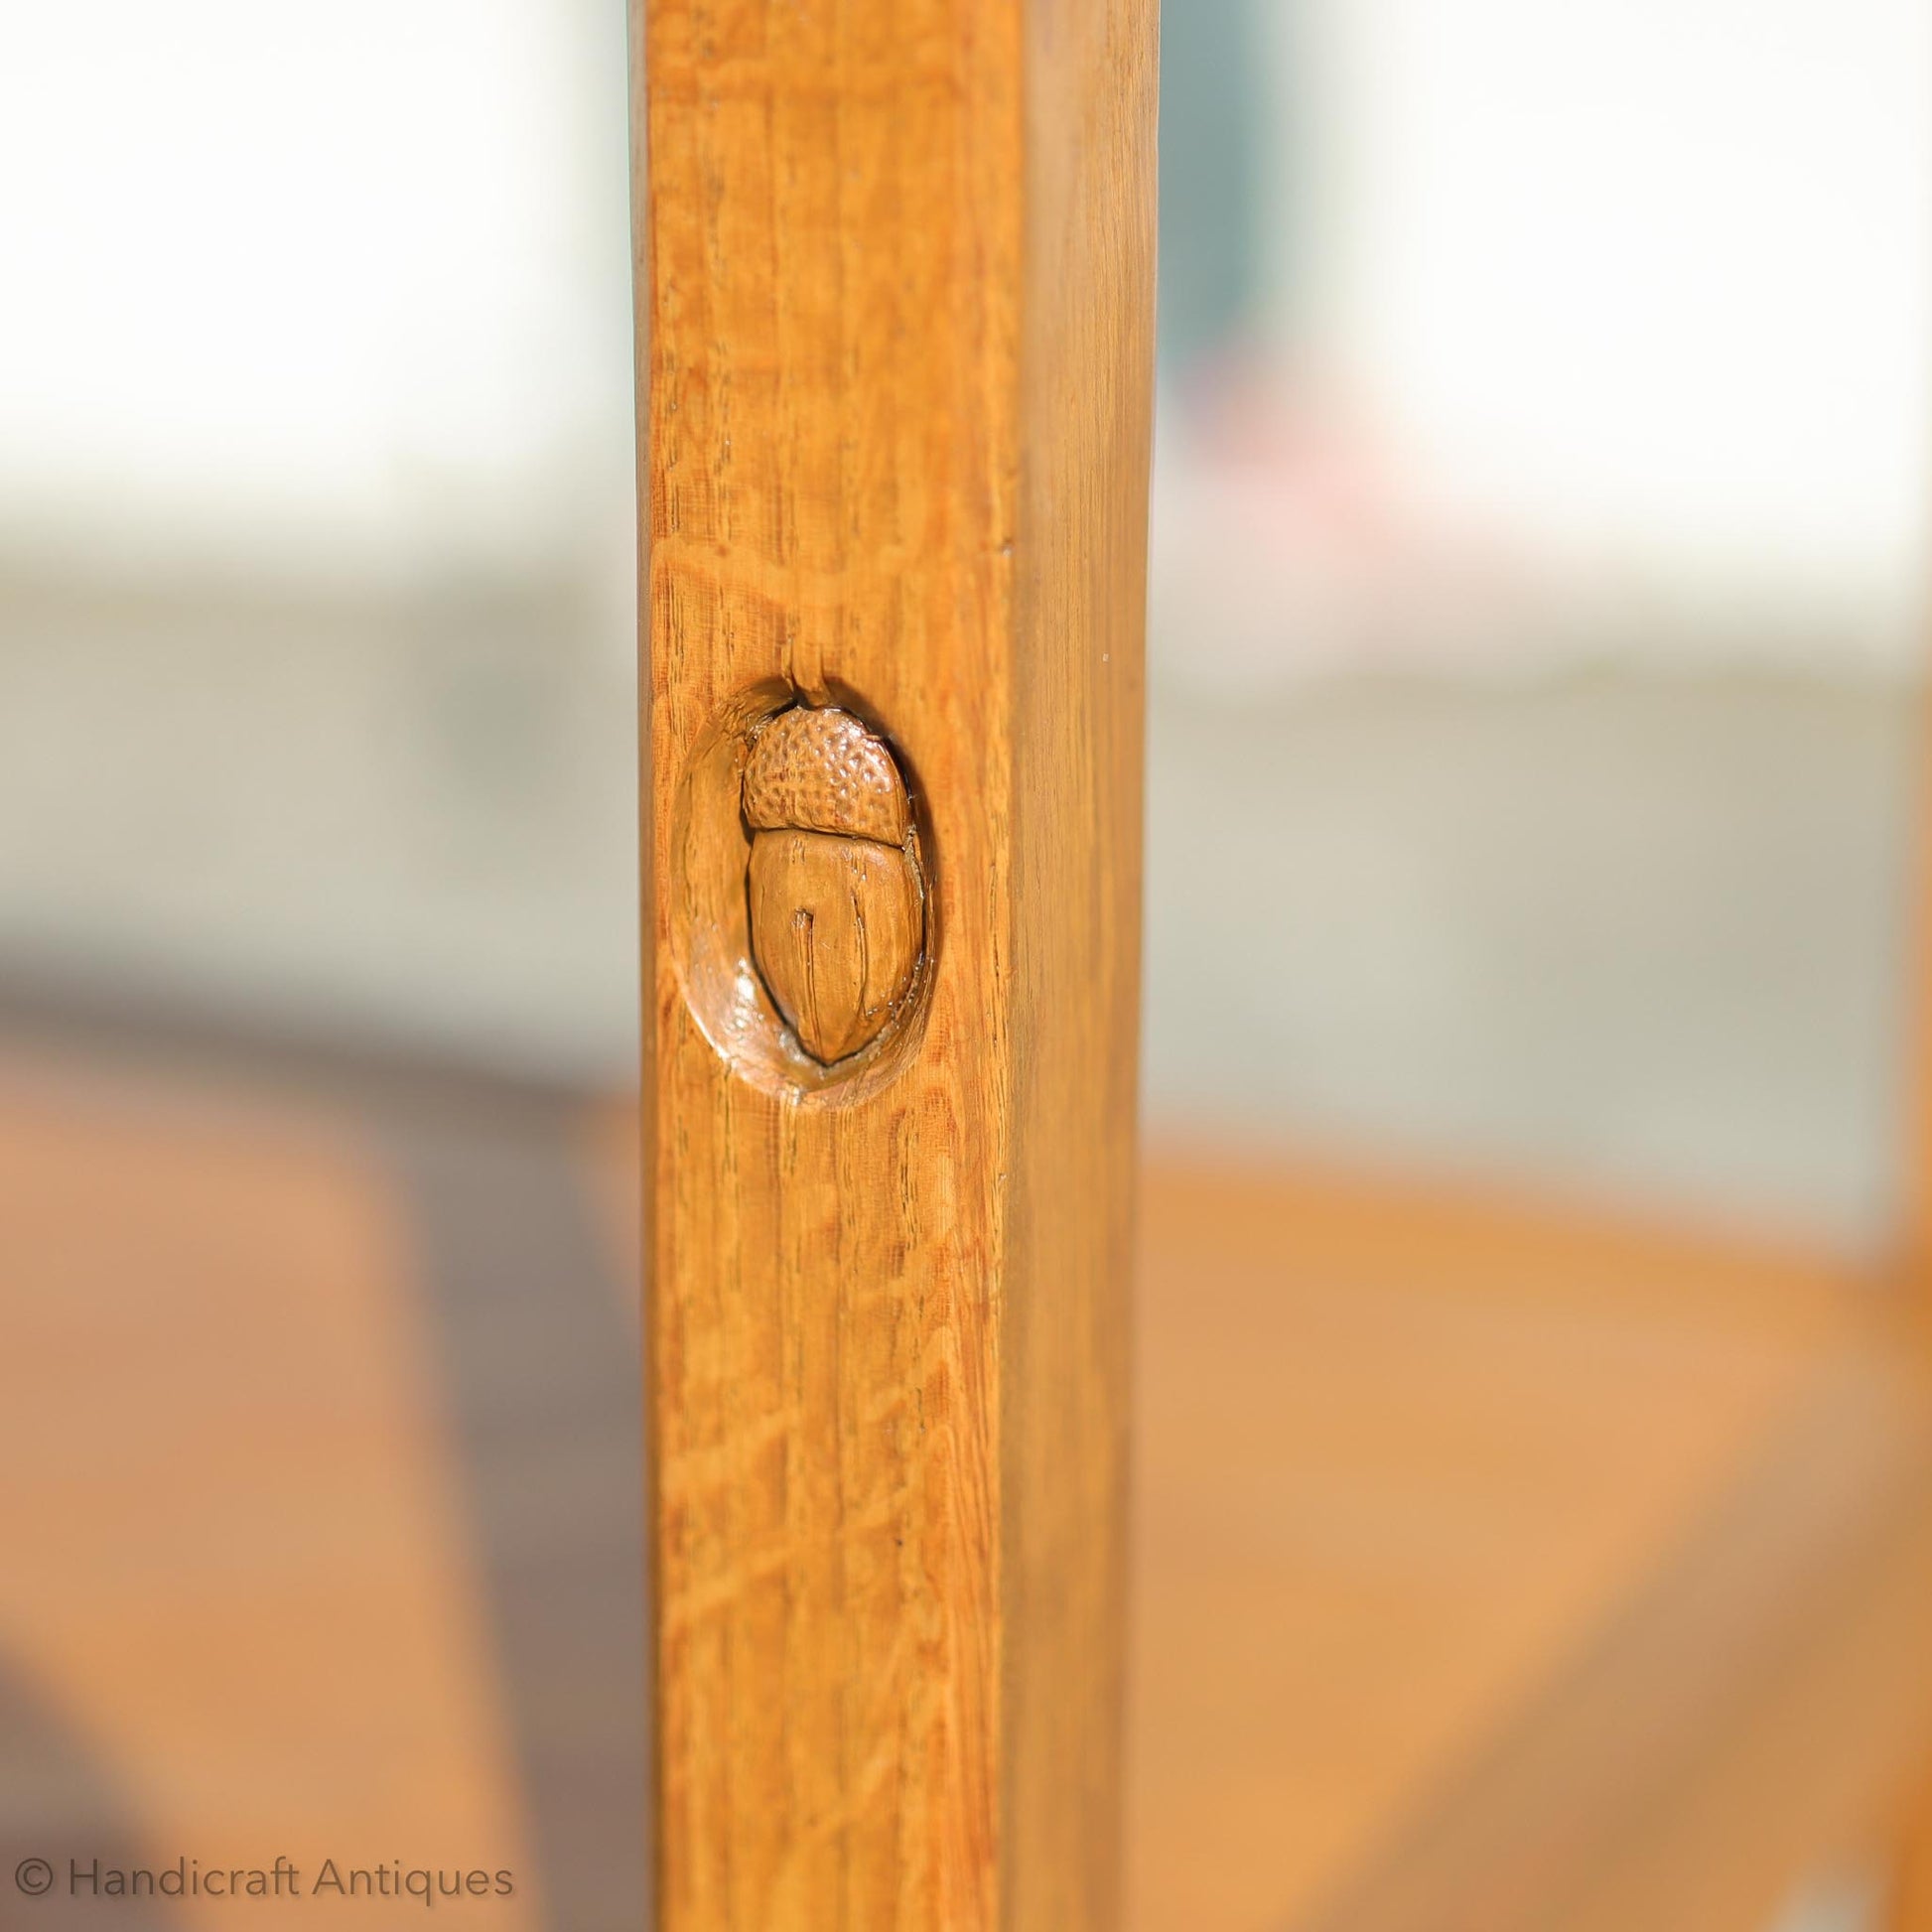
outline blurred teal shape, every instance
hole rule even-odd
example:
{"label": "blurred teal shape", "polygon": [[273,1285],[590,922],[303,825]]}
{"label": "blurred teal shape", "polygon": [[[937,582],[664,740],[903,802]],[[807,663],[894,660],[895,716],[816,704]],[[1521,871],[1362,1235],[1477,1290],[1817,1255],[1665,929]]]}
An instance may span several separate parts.
{"label": "blurred teal shape", "polygon": [[1182,374],[1237,337],[1252,307],[1260,280],[1263,152],[1262,111],[1272,81],[1279,82],[1259,29],[1254,0],[1188,0],[1187,5],[1164,7],[1161,48],[1159,327],[1161,359],[1168,370]]}

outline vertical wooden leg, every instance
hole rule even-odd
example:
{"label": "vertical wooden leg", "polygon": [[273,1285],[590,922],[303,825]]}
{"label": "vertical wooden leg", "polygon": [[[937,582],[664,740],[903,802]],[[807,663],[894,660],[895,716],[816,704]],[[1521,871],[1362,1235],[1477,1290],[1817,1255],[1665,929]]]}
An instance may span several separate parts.
{"label": "vertical wooden leg", "polygon": [[656,1882],[661,1932],[1099,1932],[1117,1923],[1126,1308],[1137,1027],[1144,548],[1151,379],[1155,74],[1154,0],[641,0],[638,231],[647,516],[648,1355],[656,1706]]}

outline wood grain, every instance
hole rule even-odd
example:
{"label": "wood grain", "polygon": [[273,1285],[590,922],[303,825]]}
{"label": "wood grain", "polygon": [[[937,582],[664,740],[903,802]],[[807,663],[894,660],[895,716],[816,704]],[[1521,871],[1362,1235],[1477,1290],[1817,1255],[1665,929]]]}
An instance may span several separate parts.
{"label": "wood grain", "polygon": [[[640,284],[647,339],[650,917],[647,1383],[652,1444],[660,1924],[669,1932],[734,1928],[1099,1928],[1117,1922],[1126,1312],[1137,989],[1141,646],[1152,322],[1154,13],[1144,0],[647,0]],[[742,979],[729,884],[747,865],[739,828],[703,811],[738,734],[793,700],[851,710],[894,746],[929,827],[925,984],[917,1024],[852,1076],[819,1078],[783,1059]]]}
{"label": "wood grain", "polygon": [[875,1042],[913,999],[923,958],[925,885],[906,787],[887,745],[849,713],[837,708],[794,706],[775,715],[752,740],[742,786],[742,812],[752,840],[748,871],[750,944],[766,992],[805,1052],[820,1065],[833,1066]]}
{"label": "wood grain", "polygon": [[[1824,1260],[1331,1171],[1162,1160],[1144,1181],[1130,1922],[1149,1932],[1758,1932],[1794,1877],[1896,1821],[1932,1704],[1932,1412],[1922,1371],[1865,1272]],[[598,1351],[561,1338],[611,1288],[586,1236],[600,1198],[614,1256],[635,1262],[637,1159],[629,1109],[282,1069],[250,1092],[31,1057],[0,1045],[1,1231],[21,1345],[0,1363],[0,1446],[20,1472],[0,1511],[19,1562],[0,1572],[0,1709],[17,1719],[23,1670],[47,1693],[42,1725],[0,1725],[0,1840],[107,1851],[117,1818],[221,1859],[327,1842],[516,1865],[516,1897],[437,1907],[465,1924],[583,1923],[586,1896],[625,1897],[628,1835],[555,1833],[609,1790],[607,1703],[637,1724],[636,1700],[569,1607],[624,1598],[635,1550],[593,1497],[625,1456],[630,1400]],[[1899,1923],[1917,1932],[1925,1867],[1908,1865]],[[547,1195],[580,1163],[582,1200]],[[74,1538],[76,1506],[112,1534]]]}
{"label": "wood grain", "polygon": [[1932,1407],[1923,1370],[1868,1276],[1853,1266],[1370,1176],[1266,1170],[1225,1159],[1150,1170],[1141,1288],[1129,1923],[1146,1932],[1759,1932],[1782,1892],[1889,1817],[1932,1718]]}
{"label": "wood grain", "polygon": [[[321,1860],[512,1870],[510,1895],[438,1900],[436,1923],[485,1932],[535,1932],[548,1923],[489,1612],[464,1507],[464,1468],[448,1432],[435,1338],[421,1302],[408,1209],[377,1145],[341,1108],[207,1091],[203,1082],[119,1077],[10,1052],[0,1062],[0,1274],[6,1282],[8,1345],[0,1354],[0,1843],[13,1925],[12,1867],[21,1856],[155,1867],[192,1856],[206,1867],[298,1864],[304,1891],[289,1917],[330,1932],[420,1924],[422,1901],[318,1890]],[[47,1900],[44,1922],[203,1929],[277,1915],[223,1899],[86,1901]]]}
{"label": "wood grain", "polygon": [[1887,1915],[1889,1932],[1932,1932],[1932,1779],[1926,1776],[1921,1765],[1920,1775],[1912,1782],[1893,1843]]}
{"label": "wood grain", "polygon": [[867,840],[796,830],[764,830],[754,838],[749,871],[750,920],[756,959],[774,1002],[808,1053],[823,1065],[836,1065],[876,1039],[909,992],[921,956],[922,904],[918,876],[905,852]]}

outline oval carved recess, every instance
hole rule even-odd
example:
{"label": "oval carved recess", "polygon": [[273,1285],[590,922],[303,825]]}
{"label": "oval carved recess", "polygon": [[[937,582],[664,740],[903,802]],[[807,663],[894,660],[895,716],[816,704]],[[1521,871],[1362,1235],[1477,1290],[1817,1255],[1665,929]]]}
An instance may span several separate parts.
{"label": "oval carved recess", "polygon": [[775,715],[758,732],[745,768],[741,808],[753,839],[748,868],[750,933],[755,962],[773,1003],[805,1051],[822,1066],[832,1066],[869,1046],[900,1011],[912,989],[923,945],[924,894],[906,785],[889,747],[849,711],[796,705]]}

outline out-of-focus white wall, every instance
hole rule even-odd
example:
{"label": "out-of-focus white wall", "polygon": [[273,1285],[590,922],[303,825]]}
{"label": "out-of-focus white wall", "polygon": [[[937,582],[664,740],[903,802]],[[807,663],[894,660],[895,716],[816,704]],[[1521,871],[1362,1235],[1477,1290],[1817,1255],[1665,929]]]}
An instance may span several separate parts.
{"label": "out-of-focus white wall", "polygon": [[299,9],[239,0],[101,0],[91,7],[14,7],[0,43],[0,978],[242,1012],[259,1023],[400,1038],[486,1059],[621,1081],[634,1068],[636,995],[634,549],[625,24],[621,0],[355,0]]}
{"label": "out-of-focus white wall", "polygon": [[630,475],[621,7],[585,0],[338,0],[328,7],[266,7],[253,0],[98,0],[96,5],[10,8],[0,91],[0,552],[67,557],[90,576],[118,559],[262,577],[419,576],[429,558],[554,573],[557,559],[609,541]]}
{"label": "out-of-focus white wall", "polygon": [[[1407,445],[1435,490],[1565,549],[1614,553],[1650,576],[1683,575],[1692,591],[1773,605],[1796,594],[1897,610],[1925,553],[1932,399],[1932,11],[1912,0],[1333,0],[1321,10],[1336,178],[1345,207],[1310,317],[1316,354]],[[1292,292],[1281,321],[1294,334]]]}
{"label": "out-of-focus white wall", "polygon": [[[1156,596],[1173,669],[1254,678],[1354,664],[1869,656],[1900,665],[1917,652],[1932,436],[1932,13],[1914,0],[1206,0],[1230,70],[1252,58],[1271,77],[1252,105],[1251,285],[1215,343],[1186,342],[1166,411]],[[1209,614],[1201,643],[1175,644],[1180,607]],[[1197,60],[1189,16],[1173,15],[1169,45]],[[1169,258],[1214,246],[1175,224]]]}
{"label": "out-of-focus white wall", "polygon": [[[1237,516],[1242,581],[1276,606],[1285,653],[1321,618],[1297,606],[1298,574],[1266,577],[1268,524],[1329,555],[1361,544],[1382,569],[1541,580],[1554,570],[1571,598],[1644,590],[1671,605],[1670,646],[1752,635],[1725,607],[1786,615],[1797,601],[1843,648],[1900,648],[1917,614],[1932,434],[1932,14],[1913,0],[1214,0],[1170,22],[1170,54],[1219,37],[1254,69],[1235,107],[1253,121],[1245,185],[1217,177],[1189,224],[1252,264],[1217,340],[1189,344],[1163,430],[1182,489],[1235,479],[1268,499],[1259,531]],[[105,1],[90,8],[15,8],[0,76],[0,241],[8,285],[0,362],[0,541],[103,562],[127,554],[322,572],[418,570],[425,554],[550,564],[608,534],[625,487],[626,259],[621,239],[622,9],[599,0],[345,0],[330,9],[265,9],[246,0]],[[1169,123],[1170,164],[1217,107],[1211,70],[1190,122]],[[1168,238],[1184,274],[1196,236]]]}

